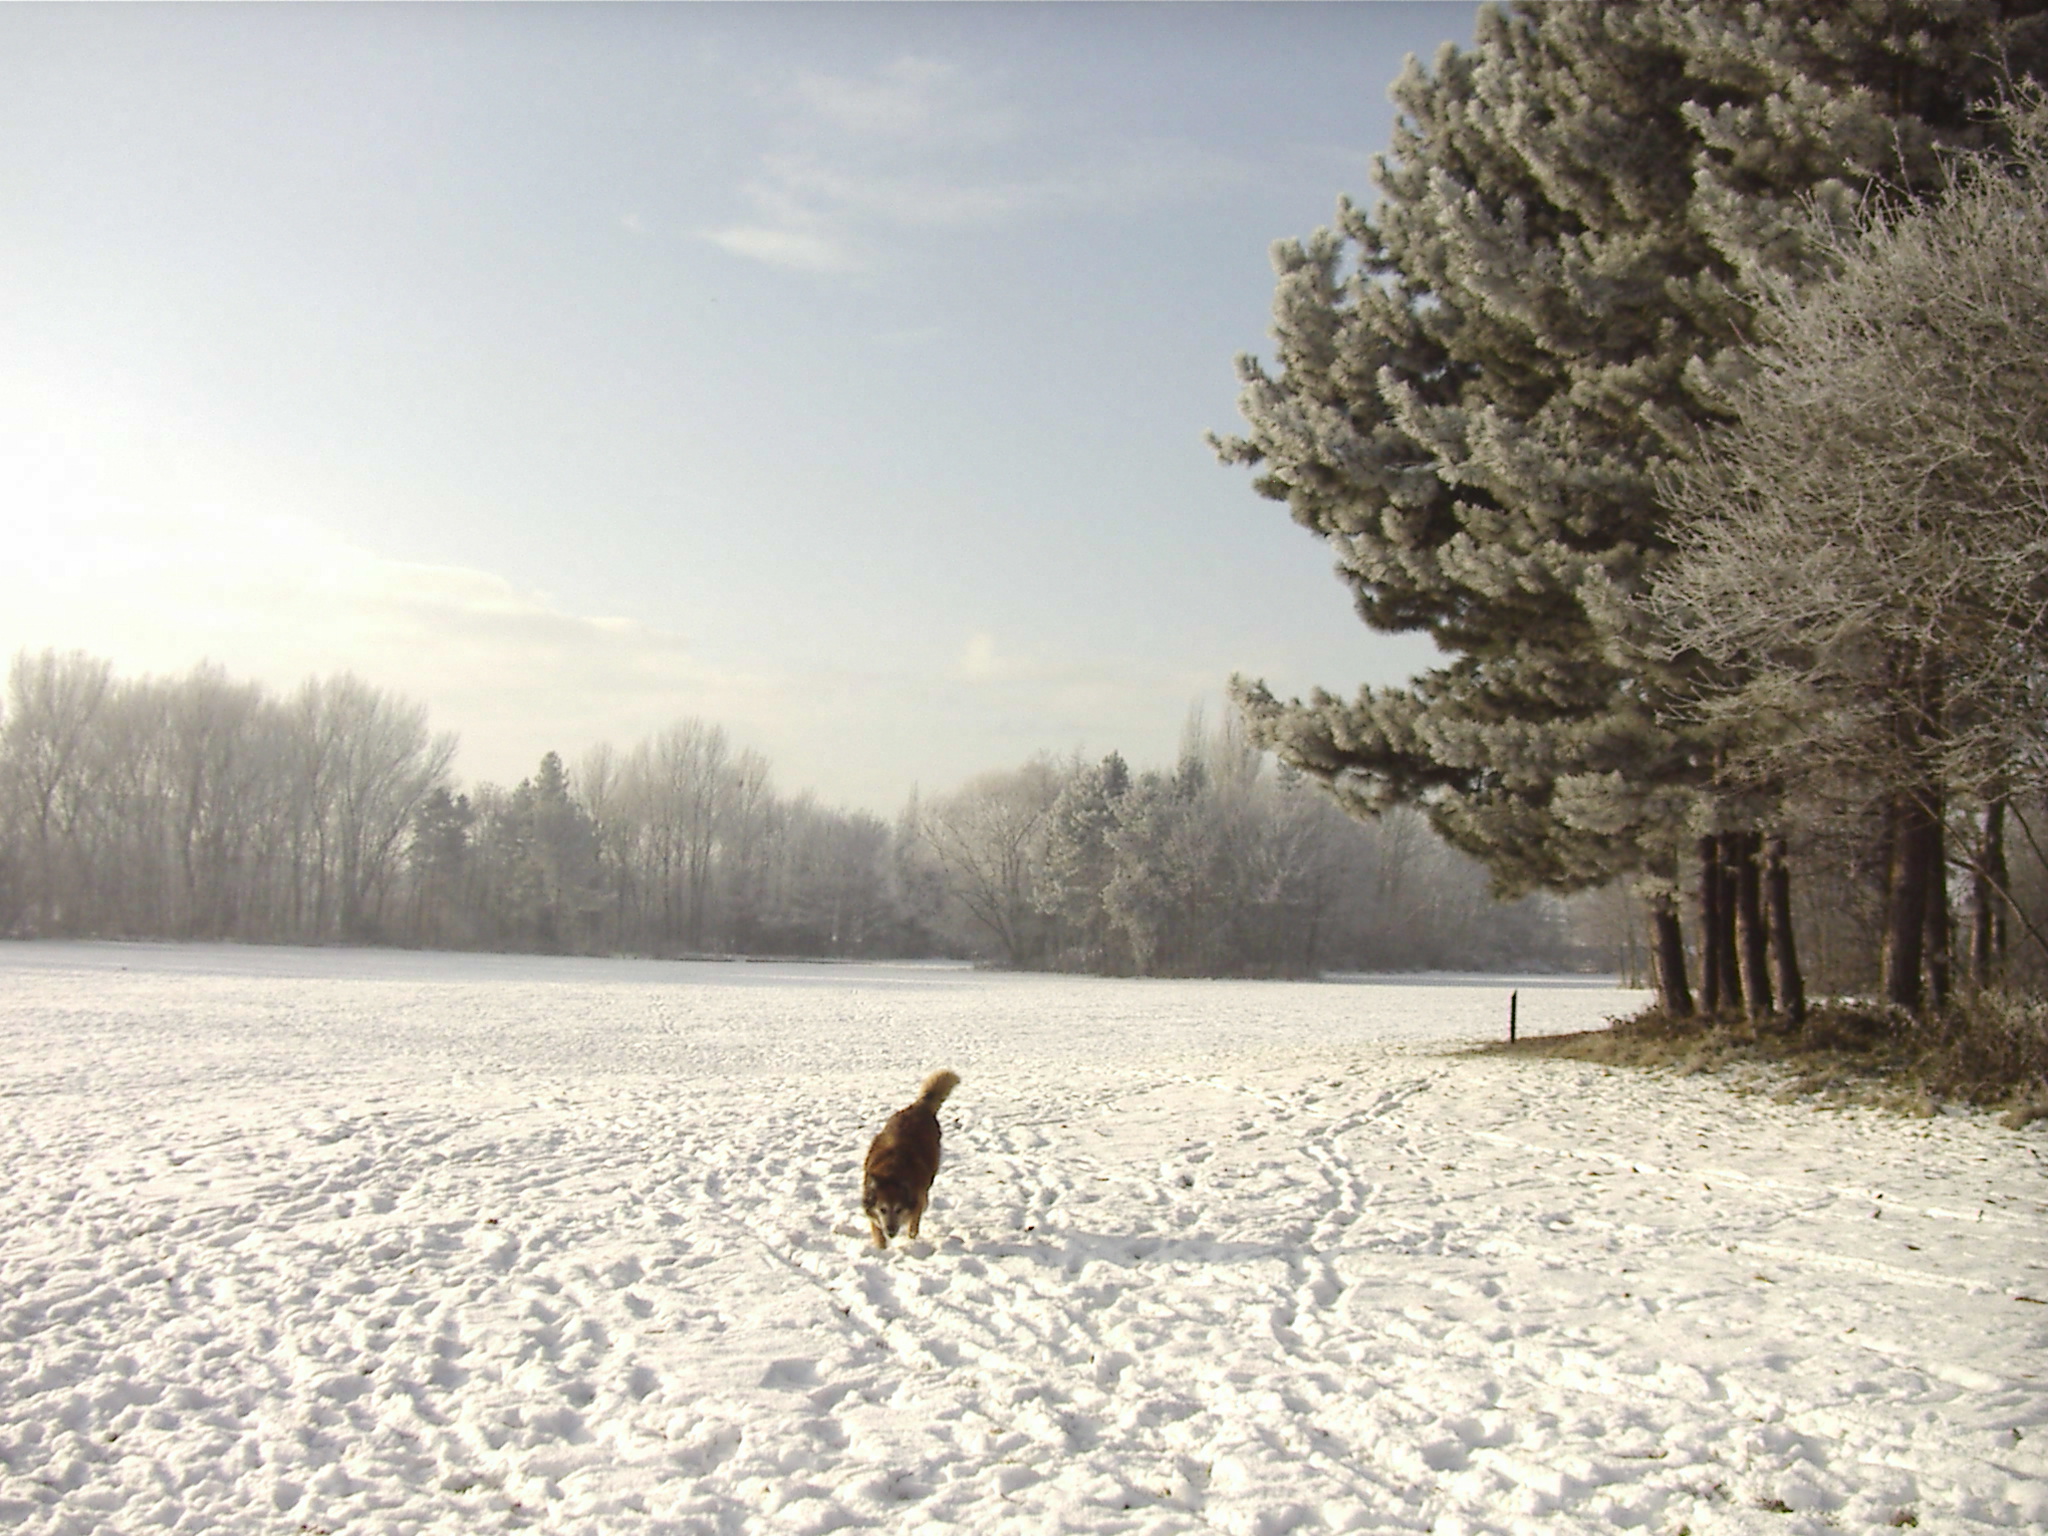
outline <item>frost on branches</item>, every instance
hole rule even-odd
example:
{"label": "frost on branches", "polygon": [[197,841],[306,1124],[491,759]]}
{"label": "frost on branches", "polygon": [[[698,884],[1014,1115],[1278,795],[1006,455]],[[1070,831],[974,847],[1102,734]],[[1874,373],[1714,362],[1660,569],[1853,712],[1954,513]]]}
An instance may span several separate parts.
{"label": "frost on branches", "polygon": [[[2002,833],[2008,806],[2048,788],[2041,733],[2048,673],[2048,192],[2048,105],[2036,90],[2004,113],[2012,148],[1960,160],[1945,194],[1927,206],[1873,214],[1828,244],[1829,283],[1772,289],[1760,306],[1758,368],[1732,395],[1738,421],[1668,479],[1679,551],[1648,603],[1674,640],[1702,658],[1699,714],[1731,743],[1729,770],[1822,803],[1845,801],[1882,817],[1892,849],[1883,980],[1892,1001],[1917,1008],[1926,982],[1940,1002],[1949,982],[1947,920],[1938,873],[1952,861],[1970,870],[1979,922],[1972,949],[1979,981],[1991,980],[2007,893]],[[1949,848],[1947,824],[1958,810],[1975,831],[1975,847]]]}
{"label": "frost on branches", "polygon": [[1664,1006],[1691,1011],[1677,899],[1682,869],[1699,873],[1704,1000],[1771,1007],[1765,947],[1778,934],[1779,998],[1800,991],[1783,899],[1786,808],[1779,785],[1727,778],[1732,726],[1691,711],[1698,660],[1673,646],[1638,598],[1672,556],[1671,509],[1657,475],[1729,416],[1729,393],[1747,373],[1758,291],[1825,276],[1825,228],[1851,219],[1873,187],[1908,198],[1940,190],[1944,150],[2000,144],[2003,127],[1982,105],[2048,61],[2048,5],[1884,3],[1848,8],[1668,1],[1625,6],[1519,6],[1482,12],[1473,46],[1409,68],[1392,90],[1403,114],[1370,211],[1341,202],[1334,227],[1276,247],[1275,366],[1240,360],[1245,435],[1216,442],[1223,459],[1255,467],[1255,486],[1328,543],[1366,624],[1433,635],[1448,660],[1407,687],[1284,702],[1246,678],[1235,689],[1259,739],[1363,813],[1415,802],[1454,844],[1485,861],[1502,889],[1577,888],[1630,875],[1652,903]]}

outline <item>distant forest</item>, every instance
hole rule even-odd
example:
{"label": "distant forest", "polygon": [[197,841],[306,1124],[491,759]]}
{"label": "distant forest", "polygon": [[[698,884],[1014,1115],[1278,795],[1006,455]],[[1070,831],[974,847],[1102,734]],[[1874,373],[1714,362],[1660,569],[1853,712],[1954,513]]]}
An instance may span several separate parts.
{"label": "distant forest", "polygon": [[1626,903],[1603,896],[1494,901],[1482,866],[1444,844],[1413,809],[1360,823],[1299,774],[1275,769],[1233,720],[1212,729],[1193,719],[1171,768],[1135,771],[1116,753],[1094,762],[1044,757],[908,803],[894,821],[777,792],[768,762],[711,723],[688,719],[624,750],[600,744],[569,765],[551,751],[516,785],[456,783],[454,737],[432,732],[424,708],[348,675],[308,681],[285,698],[206,665],[180,678],[120,679],[104,659],[46,652],[15,657],[0,718],[0,934],[424,947],[646,956],[971,957],[1006,966],[1144,975],[1307,975],[1339,969],[1635,968]]}

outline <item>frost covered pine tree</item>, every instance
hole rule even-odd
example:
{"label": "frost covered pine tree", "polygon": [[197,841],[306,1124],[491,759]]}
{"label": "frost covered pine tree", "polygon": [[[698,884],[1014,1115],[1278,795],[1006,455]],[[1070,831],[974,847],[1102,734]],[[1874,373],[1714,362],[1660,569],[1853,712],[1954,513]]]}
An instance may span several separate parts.
{"label": "frost covered pine tree", "polygon": [[1118,825],[1120,805],[1132,781],[1127,763],[1114,750],[1096,764],[1072,767],[1048,813],[1045,853],[1034,882],[1034,899],[1037,909],[1056,921],[1061,954],[1056,963],[1099,972],[1125,969],[1103,894],[1114,872],[1113,835]]}
{"label": "frost covered pine tree", "polygon": [[1245,435],[1216,442],[1224,460],[1256,467],[1256,488],[1329,543],[1363,621],[1380,630],[1427,632],[1451,659],[1407,687],[1284,702],[1245,678],[1235,691],[1260,740],[1362,813],[1418,802],[1447,840],[1485,862],[1503,891],[1580,887],[1634,873],[1652,901],[1661,1003],[1690,1012],[1675,882],[1688,833],[1729,831],[1712,794],[1719,743],[1668,707],[1681,684],[1631,605],[1670,549],[1655,471],[1715,419],[1749,322],[1751,285],[1765,273],[1803,275],[1812,209],[1846,216],[1872,185],[1908,191],[1938,184],[1940,147],[1982,142],[1996,131],[1976,110],[2009,75],[2035,75],[2048,57],[2048,2],[1883,0],[1820,8],[1784,0],[1643,0],[1643,4],[1525,5],[1482,10],[1471,49],[1444,48],[1428,71],[1413,63],[1392,89],[1402,113],[1371,211],[1342,201],[1334,227],[1276,246],[1275,370],[1240,359]]}

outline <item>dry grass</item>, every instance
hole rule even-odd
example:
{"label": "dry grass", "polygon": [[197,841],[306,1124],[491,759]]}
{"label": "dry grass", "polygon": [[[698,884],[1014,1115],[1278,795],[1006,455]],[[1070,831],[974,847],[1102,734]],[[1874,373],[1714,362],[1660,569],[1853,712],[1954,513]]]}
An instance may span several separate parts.
{"label": "dry grass", "polygon": [[1816,1006],[1802,1025],[1731,1018],[1674,1018],[1653,1008],[1601,1030],[1481,1047],[1486,1054],[1522,1054],[1693,1073],[1750,1065],[1768,1068],[1781,1100],[1817,1096],[1927,1116],[1949,1101],[2005,1110],[2005,1124],[2017,1128],[2048,1117],[2048,1003],[1985,992],[1922,1019],[1879,1005],[1844,1000]]}

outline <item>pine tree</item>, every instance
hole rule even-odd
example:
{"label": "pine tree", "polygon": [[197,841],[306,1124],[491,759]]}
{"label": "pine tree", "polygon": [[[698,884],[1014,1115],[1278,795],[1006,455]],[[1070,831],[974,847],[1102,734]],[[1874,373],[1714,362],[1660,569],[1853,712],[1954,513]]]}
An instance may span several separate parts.
{"label": "pine tree", "polygon": [[414,815],[412,837],[408,852],[414,900],[410,934],[414,941],[438,948],[472,939],[467,920],[470,831],[477,817],[467,797],[442,786],[431,791]]}
{"label": "pine tree", "polygon": [[1117,823],[1110,836],[1111,875],[1101,894],[1104,909],[1131,955],[1134,968],[1139,975],[1184,974],[1198,968],[1207,927],[1199,908],[1205,893],[1207,839],[1201,815],[1203,776],[1199,758],[1184,758],[1176,774],[1141,773],[1117,804]]}
{"label": "pine tree", "polygon": [[1035,880],[1034,899],[1039,910],[1056,919],[1059,927],[1060,964],[1098,972],[1127,969],[1103,896],[1115,867],[1111,840],[1118,823],[1119,809],[1132,779],[1122,755],[1112,752],[1098,763],[1070,771],[1048,814],[1045,854]]}
{"label": "pine tree", "polygon": [[543,756],[523,809],[530,818],[529,850],[538,870],[543,911],[542,930],[549,945],[581,950],[595,927],[600,905],[597,830],[588,812],[572,795],[569,777],[558,754],[550,750]]}
{"label": "pine tree", "polygon": [[1363,621],[1380,630],[1428,632],[1451,659],[1407,687],[1285,703],[1243,678],[1235,690],[1261,741],[1363,813],[1418,802],[1449,841],[1486,862],[1503,892],[1645,877],[1656,921],[1664,1005],[1688,1010],[1674,886],[1690,813],[1725,817],[1709,796],[1722,743],[1673,714],[1677,675],[1625,600],[1650,583],[1671,548],[1655,473],[1724,414],[1759,279],[1811,275],[1813,216],[1846,217],[1871,189],[1907,194],[1938,185],[1941,148],[1987,142],[1997,128],[1975,113],[2007,73],[2036,74],[2048,57],[2044,0],[1877,0],[1820,8],[1785,0],[1645,0],[1645,4],[1523,5],[1482,10],[1472,49],[1444,48],[1428,72],[1413,63],[1392,90],[1402,115],[1371,212],[1341,202],[1335,227],[1275,247],[1277,372],[1240,360],[1246,435],[1217,442],[1224,459],[1257,467],[1256,487],[1330,544]]}

